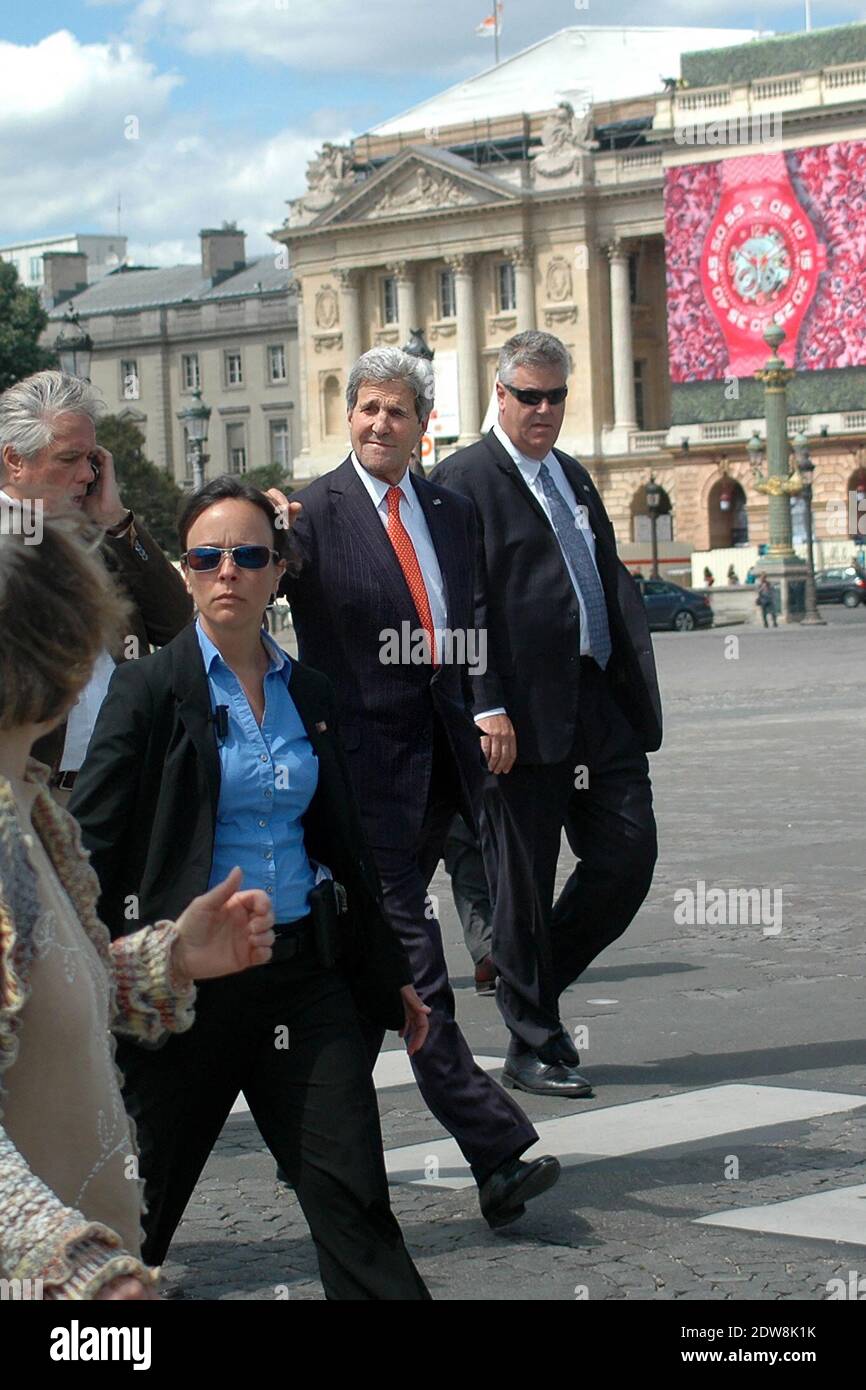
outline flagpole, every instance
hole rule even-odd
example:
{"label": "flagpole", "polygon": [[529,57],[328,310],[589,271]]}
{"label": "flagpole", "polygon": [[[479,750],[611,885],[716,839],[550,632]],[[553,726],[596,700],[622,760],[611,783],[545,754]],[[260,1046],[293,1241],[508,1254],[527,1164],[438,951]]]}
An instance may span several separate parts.
{"label": "flagpole", "polygon": [[499,65],[500,59],[499,40],[500,32],[499,28],[500,22],[500,7],[499,3],[494,3],[494,22],[495,54],[495,65]]}

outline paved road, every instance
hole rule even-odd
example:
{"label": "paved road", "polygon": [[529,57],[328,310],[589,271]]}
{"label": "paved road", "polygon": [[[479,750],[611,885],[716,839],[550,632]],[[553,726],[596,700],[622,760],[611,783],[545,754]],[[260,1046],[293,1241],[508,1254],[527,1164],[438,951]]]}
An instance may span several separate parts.
{"label": "paved road", "polygon": [[[523,1221],[496,1235],[479,1219],[476,1195],[449,1140],[424,1108],[397,1052],[382,1061],[379,1094],[395,1211],[435,1299],[826,1300],[829,1280],[866,1275],[866,1039],[864,1028],[863,680],[866,675],[866,610],[824,609],[828,627],[812,630],[735,628],[654,638],[668,719],[664,749],[652,759],[662,849],[653,890],[636,923],[564,997],[568,1025],[589,1030],[582,1060],[597,1089],[592,1102],[525,1101],[547,1148],[560,1154],[565,1170],[557,1188],[531,1205]],[[323,1297],[308,1232],[293,1196],[274,1183],[274,1166],[242,1104],[226,1126],[175,1240],[166,1270],[168,1293],[190,1299],[314,1299]],[[477,999],[446,881],[435,879],[461,1022],[474,1052],[493,1070],[504,1055],[506,1041],[494,1002]],[[752,889],[753,921],[730,889]],[[687,920],[690,889],[697,920]]]}

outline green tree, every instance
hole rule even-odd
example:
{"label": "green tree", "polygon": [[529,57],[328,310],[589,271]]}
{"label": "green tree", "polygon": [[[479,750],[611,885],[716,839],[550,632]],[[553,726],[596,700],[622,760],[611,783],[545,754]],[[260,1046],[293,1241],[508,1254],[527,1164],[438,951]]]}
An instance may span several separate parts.
{"label": "green tree", "polygon": [[179,556],[176,520],[184,492],[169,475],[146,458],[144,452],[145,437],[134,422],[111,415],[101,418],[97,431],[97,442],[112,454],[122,501],[144,524],[167,555],[174,560]]}
{"label": "green tree", "polygon": [[57,365],[53,352],[40,346],[39,339],[48,322],[48,317],[40,302],[37,291],[20,285],[15,265],[0,261],[0,391],[33,373]]}
{"label": "green tree", "polygon": [[247,471],[244,476],[245,481],[249,482],[263,491],[276,487],[288,495],[293,489],[293,485],[290,479],[286,478],[281,467],[277,463],[258,467]]}

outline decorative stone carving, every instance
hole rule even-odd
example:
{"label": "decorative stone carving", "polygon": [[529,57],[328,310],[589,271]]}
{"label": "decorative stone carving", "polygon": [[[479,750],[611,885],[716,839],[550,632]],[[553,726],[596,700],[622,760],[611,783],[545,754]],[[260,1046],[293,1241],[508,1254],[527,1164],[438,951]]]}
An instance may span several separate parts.
{"label": "decorative stone carving", "polygon": [[536,175],[542,179],[563,179],[571,175],[582,174],[582,154],[598,148],[598,142],[593,139],[593,123],[590,107],[580,117],[576,116],[572,104],[561,100],[556,111],[545,123],[542,129],[542,148],[532,153],[533,168]]}
{"label": "decorative stone carving", "polygon": [[320,333],[314,335],[315,349],[316,353],[319,353],[342,350],[343,342],[343,337],[341,333],[332,334]]}
{"label": "decorative stone carving", "polygon": [[509,249],[506,254],[516,268],[523,267],[532,267],[534,263],[534,255],[533,248],[525,243],[517,247]]}
{"label": "decorative stone carving", "polygon": [[458,252],[445,257],[446,263],[451,271],[456,275],[461,275],[470,274],[473,268],[475,257],[470,253],[462,252]]}
{"label": "decorative stone carving", "polygon": [[315,319],[317,327],[327,330],[333,328],[339,321],[339,302],[337,294],[332,287],[326,286],[317,293],[315,301]]}
{"label": "decorative stone carving", "polygon": [[418,168],[414,180],[386,189],[365,214],[366,218],[372,219],[391,214],[409,212],[435,211],[449,207],[464,206],[475,201],[470,193],[447,174],[434,171],[422,166]]}
{"label": "decorative stone carving", "polygon": [[573,304],[555,308],[549,308],[545,310],[545,323],[548,328],[565,323],[576,323],[578,315],[577,306]]}
{"label": "decorative stone carving", "polygon": [[556,256],[549,263],[546,275],[546,291],[548,300],[554,303],[559,303],[571,300],[573,296],[573,282],[570,262],[565,257]]}
{"label": "decorative stone carving", "polygon": [[311,221],[323,211],[334,204],[357,181],[353,170],[351,147],[335,145],[326,141],[317,156],[308,163],[307,174],[308,192],[290,202],[287,223],[290,227],[302,225]]}

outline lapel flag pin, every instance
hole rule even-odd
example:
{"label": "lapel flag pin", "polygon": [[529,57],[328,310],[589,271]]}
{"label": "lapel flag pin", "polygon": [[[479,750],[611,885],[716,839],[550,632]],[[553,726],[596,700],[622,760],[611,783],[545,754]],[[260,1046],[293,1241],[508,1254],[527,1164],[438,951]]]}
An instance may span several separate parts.
{"label": "lapel flag pin", "polygon": [[324,721],[320,721],[315,724],[316,732],[323,733],[327,731],[327,726]]}
{"label": "lapel flag pin", "polygon": [[441,500],[440,498],[437,498],[433,499],[433,505],[436,506],[440,506],[441,504]]}

